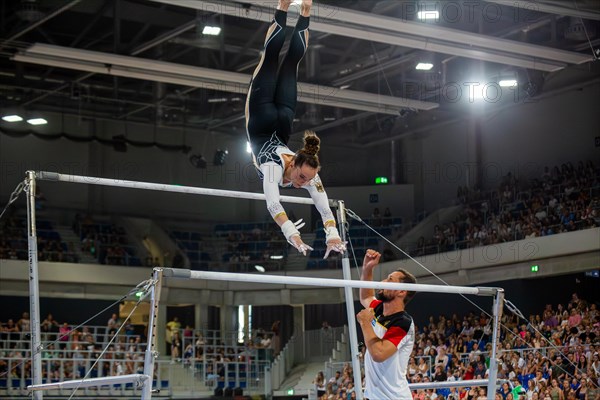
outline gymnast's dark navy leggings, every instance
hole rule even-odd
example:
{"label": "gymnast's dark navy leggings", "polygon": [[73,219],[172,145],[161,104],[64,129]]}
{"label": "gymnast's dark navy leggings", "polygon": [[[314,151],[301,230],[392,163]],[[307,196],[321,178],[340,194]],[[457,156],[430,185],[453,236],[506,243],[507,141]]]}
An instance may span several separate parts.
{"label": "gymnast's dark navy leggings", "polygon": [[291,132],[297,101],[297,75],[298,65],[305,53],[307,48],[309,35],[308,31],[309,17],[300,16],[291,39],[289,49],[280,68],[278,69],[280,51],[284,43],[287,12],[276,10],[275,16],[267,32],[263,54],[251,80],[246,102],[246,127],[253,154],[257,154],[261,147],[275,133],[282,143],[287,145]]}

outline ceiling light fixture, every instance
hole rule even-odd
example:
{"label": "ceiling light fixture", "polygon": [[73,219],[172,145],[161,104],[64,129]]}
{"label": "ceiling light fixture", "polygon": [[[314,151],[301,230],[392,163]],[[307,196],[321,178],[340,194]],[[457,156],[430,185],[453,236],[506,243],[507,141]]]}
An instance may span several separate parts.
{"label": "ceiling light fixture", "polygon": [[435,20],[439,19],[439,12],[437,11],[418,11],[417,14],[417,18],[421,20]]}
{"label": "ceiling light fixture", "polygon": [[419,62],[415,68],[417,70],[430,70],[433,68],[433,64],[432,63],[420,62]]}
{"label": "ceiling light fixture", "polygon": [[205,26],[203,29],[202,34],[206,35],[217,36],[220,34],[221,30],[221,28],[220,27],[210,26]]}
{"label": "ceiling light fixture", "polygon": [[28,119],[27,122],[32,125],[43,125],[47,124],[47,120],[43,118],[31,118],[33,119]]}
{"label": "ceiling light fixture", "polygon": [[518,83],[516,79],[504,79],[499,81],[499,86],[502,87],[513,87],[518,85]]}
{"label": "ceiling light fixture", "polygon": [[3,120],[7,122],[19,122],[23,120],[24,119],[20,116],[15,114],[11,115],[7,115],[2,117],[2,121]]}

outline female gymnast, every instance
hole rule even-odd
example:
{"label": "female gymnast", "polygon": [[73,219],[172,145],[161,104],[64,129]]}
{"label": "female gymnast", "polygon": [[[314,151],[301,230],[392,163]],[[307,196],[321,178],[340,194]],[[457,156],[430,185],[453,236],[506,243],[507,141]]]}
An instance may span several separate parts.
{"label": "female gymnast", "polygon": [[309,36],[308,26],[312,0],[302,0],[299,18],[292,37],[288,52],[279,68],[279,53],[284,43],[287,12],[292,0],[280,0],[273,20],[268,29],[261,58],[254,72],[248,92],[246,104],[246,126],[254,163],[262,180],[268,210],[290,244],[304,255],[312,248],[303,242],[298,229],[305,225],[301,219],[295,223],[289,220],[280,202],[279,186],[302,188],[308,190],[322,218],[326,235],[327,250],[324,259],[332,250],[343,253],[346,248],[339,235],[334,216],[329,206],[328,199],[318,174],[320,167],[318,156],[321,141],[314,132],[306,131],[304,135],[304,147],[295,153],[286,146],[291,135],[297,100],[297,75],[298,65],[306,52]]}

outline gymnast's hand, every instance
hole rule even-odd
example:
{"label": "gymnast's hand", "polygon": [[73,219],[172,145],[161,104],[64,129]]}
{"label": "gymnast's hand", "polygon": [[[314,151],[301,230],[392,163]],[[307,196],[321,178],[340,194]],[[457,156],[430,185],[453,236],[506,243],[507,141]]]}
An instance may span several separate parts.
{"label": "gymnast's hand", "polygon": [[346,251],[346,242],[342,242],[340,238],[336,238],[338,239],[331,239],[331,240],[327,242],[327,249],[323,258],[326,259],[329,255],[332,250],[342,254]]}
{"label": "gymnast's hand", "polygon": [[301,253],[305,256],[306,256],[307,252],[313,250],[313,248],[304,243],[301,238],[299,234],[295,235],[294,235],[288,240],[292,246],[293,246]]}
{"label": "gymnast's hand", "polygon": [[338,230],[335,226],[325,226],[326,239],[327,249],[323,258],[326,259],[329,255],[332,250],[343,254],[346,250],[346,243],[341,241]]}
{"label": "gymnast's hand", "polygon": [[313,250],[313,248],[304,243],[301,239],[299,229],[301,229],[305,224],[301,218],[299,221],[293,222],[290,220],[286,220],[281,226],[282,231],[288,242],[304,255],[308,252],[306,251]]}

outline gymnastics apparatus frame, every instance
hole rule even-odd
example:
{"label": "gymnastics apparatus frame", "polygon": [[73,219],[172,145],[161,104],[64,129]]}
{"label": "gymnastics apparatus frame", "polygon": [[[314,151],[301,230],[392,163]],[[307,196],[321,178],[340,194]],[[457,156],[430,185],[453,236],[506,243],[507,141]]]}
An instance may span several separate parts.
{"label": "gymnastics apparatus frame", "polygon": [[[64,174],[44,171],[26,171],[25,188],[27,199],[27,222],[32,362],[32,385],[28,386],[35,400],[43,400],[43,390],[71,388],[75,389],[125,383],[133,383],[142,388],[141,400],[151,400],[155,358],[159,355],[156,351],[156,325],[163,277],[178,279],[211,280],[344,288],[348,321],[350,345],[355,386],[362,387],[353,294],[352,289],[359,288],[402,290],[422,292],[487,296],[493,297],[493,323],[492,346],[488,379],[463,381],[410,384],[411,389],[458,387],[487,385],[488,400],[493,400],[496,389],[498,364],[497,357],[500,321],[504,302],[504,290],[500,288],[397,283],[352,280],[348,252],[343,253],[342,261],[343,279],[329,279],[261,274],[215,272],[168,268],[154,268],[152,279],[147,282],[145,295],[150,297],[150,312],[143,374],[137,374],[109,377],[83,379],[43,384],[42,379],[41,337],[40,328],[38,259],[35,206],[36,180],[76,183],[136,189],[259,200],[265,200],[265,194],[131,181]],[[338,224],[342,241],[346,241],[346,214],[344,201],[330,199],[330,206],[337,209]],[[282,202],[313,205],[312,199],[290,196],[280,196]],[[363,400],[362,390],[357,390],[357,400]]]}

